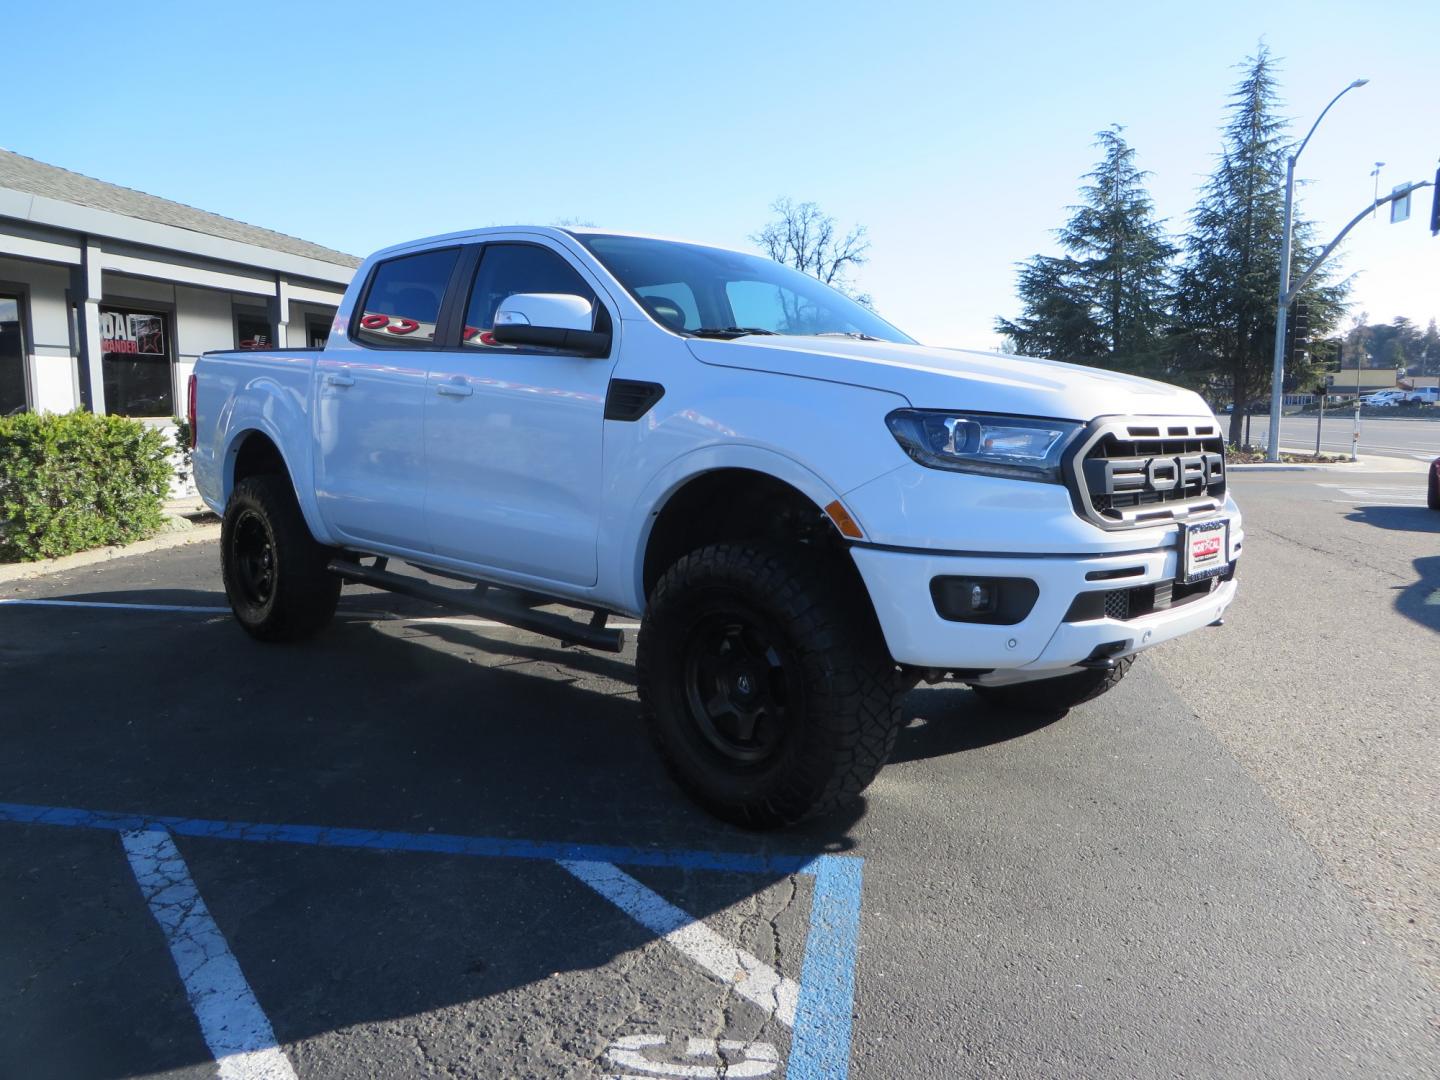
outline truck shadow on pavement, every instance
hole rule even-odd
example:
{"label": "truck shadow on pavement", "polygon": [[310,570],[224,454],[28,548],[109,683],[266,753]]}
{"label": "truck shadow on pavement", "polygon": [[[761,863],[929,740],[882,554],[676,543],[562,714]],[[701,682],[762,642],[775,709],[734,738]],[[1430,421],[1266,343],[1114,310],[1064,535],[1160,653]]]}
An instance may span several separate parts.
{"label": "truck shadow on pavement", "polygon": [[982,702],[972,691],[958,685],[922,688],[911,692],[905,702],[907,724],[900,732],[889,762],[898,763],[952,755],[975,750],[1032,734],[1058,721],[1064,714],[1036,714],[999,710]]}
{"label": "truck shadow on pavement", "polygon": [[1356,506],[1352,512],[1346,515],[1346,520],[1394,531],[1440,534],[1440,513],[1423,506],[1376,505],[1372,506]]}
{"label": "truck shadow on pavement", "polygon": [[1419,579],[1414,583],[1399,589],[1395,602],[1396,610],[1407,617],[1436,632],[1440,632],[1440,555],[1416,559],[1413,564]]}
{"label": "truck shadow on pavement", "polygon": [[[6,687],[6,747],[0,766],[0,801],[219,820],[397,830],[755,855],[800,856],[848,850],[863,800],[842,815],[776,834],[750,834],[712,820],[686,800],[665,775],[640,722],[629,662],[507,634],[395,617],[373,622],[346,612],[395,607],[388,596],[347,594],[337,623],[313,643],[272,647],[249,640],[226,614],[11,606],[0,623],[0,683]],[[718,989],[706,975],[660,946],[637,958],[654,936],[551,862],[332,850],[180,837],[178,846],[282,1042],[337,1039],[376,1021],[406,1025],[443,1009],[463,1009],[476,1046],[449,1046],[454,1063],[511,1074],[504,1048],[529,1039],[597,1054],[642,999],[653,1004],[653,1025],[694,1035],[713,1028]],[[113,833],[37,826],[0,825],[0,878],[23,887],[0,889],[0,920],[35,944],[0,951],[0,996],[21,1004],[1,1010],[0,1075],[25,1061],[24,1076],[142,1076],[210,1060]],[[790,873],[636,869],[634,876],[695,917],[742,922],[727,909],[752,909],[762,944],[787,933],[783,960],[754,948],[794,979],[804,932],[804,886]],[[116,1013],[115,1002],[155,1001],[160,990],[136,984],[142,973],[180,1001],[77,1040],[76,1017]],[[88,593],[103,602],[223,607],[222,595],[197,589]],[[559,1049],[553,1059],[531,1060],[538,1073],[570,1072]],[[83,978],[45,958],[77,952]],[[432,1020],[438,1042],[457,1037]],[[768,1022],[756,1009],[751,1035]],[[629,987],[631,969],[648,973]]]}
{"label": "truck shadow on pavement", "polygon": [[[1440,632],[1440,555],[1413,560],[1417,578],[1413,584],[1396,587],[1395,608],[1404,616],[1432,630]],[[1425,507],[1379,505],[1355,507],[1354,512],[1346,515],[1347,520],[1390,530],[1440,535],[1440,513]]]}

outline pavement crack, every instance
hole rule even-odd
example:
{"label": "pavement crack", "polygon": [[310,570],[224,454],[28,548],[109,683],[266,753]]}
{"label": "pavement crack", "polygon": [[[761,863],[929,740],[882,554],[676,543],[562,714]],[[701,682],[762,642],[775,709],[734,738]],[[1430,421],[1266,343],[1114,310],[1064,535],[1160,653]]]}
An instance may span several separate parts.
{"label": "pavement crack", "polygon": [[[1247,528],[1249,532],[1261,534],[1318,554],[1349,560],[1348,556],[1343,552],[1299,539],[1266,527],[1248,524]],[[1399,581],[1409,581],[1407,575],[1379,566],[1372,566],[1373,569]]]}

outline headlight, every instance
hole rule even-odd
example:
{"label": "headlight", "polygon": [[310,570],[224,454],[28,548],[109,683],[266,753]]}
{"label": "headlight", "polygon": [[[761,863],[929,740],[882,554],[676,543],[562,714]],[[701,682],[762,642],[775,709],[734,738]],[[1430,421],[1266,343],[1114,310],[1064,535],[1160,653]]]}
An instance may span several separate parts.
{"label": "headlight", "polygon": [[962,413],[949,411],[902,409],[890,413],[885,421],[902,448],[916,461],[926,467],[1045,482],[1060,482],[1060,459],[1067,445],[1083,425],[1072,421]]}

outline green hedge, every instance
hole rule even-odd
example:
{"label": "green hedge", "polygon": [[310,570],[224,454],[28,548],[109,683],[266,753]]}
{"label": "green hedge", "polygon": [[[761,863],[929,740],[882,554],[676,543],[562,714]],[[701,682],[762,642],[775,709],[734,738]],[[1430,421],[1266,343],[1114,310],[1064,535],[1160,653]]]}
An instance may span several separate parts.
{"label": "green hedge", "polygon": [[163,433],[136,420],[77,411],[66,415],[25,413],[0,418],[0,561],[34,560],[64,555],[100,546],[126,543],[153,535],[164,524],[163,507],[173,469],[168,457],[173,448]]}

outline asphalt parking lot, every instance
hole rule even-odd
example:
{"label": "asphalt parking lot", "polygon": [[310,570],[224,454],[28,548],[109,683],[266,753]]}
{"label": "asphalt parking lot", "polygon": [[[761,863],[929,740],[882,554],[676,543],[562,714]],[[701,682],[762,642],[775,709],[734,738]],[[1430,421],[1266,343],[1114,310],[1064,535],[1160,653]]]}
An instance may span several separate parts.
{"label": "asphalt parking lot", "polygon": [[[214,546],[201,544],[32,580],[3,590],[8,599],[65,603],[0,605],[0,701],[6,738],[0,785],[0,1077],[181,1077],[232,1076],[858,1076],[1435,1076],[1437,1069],[1436,985],[1417,946],[1375,897],[1398,878],[1336,870],[1365,845],[1340,825],[1319,836],[1301,759],[1282,761],[1255,739],[1253,709],[1292,710],[1250,634],[1268,609],[1238,602],[1229,626],[1143,658],[1116,692],[1053,723],[992,713],[963,688],[917,689],[892,762],[849,816],[761,837],[713,823],[675,792],[651,752],[637,718],[630,656],[593,655],[363,589],[347,589],[334,629],[310,645],[268,648],[249,641],[224,613]],[[1388,641],[1392,618],[1431,651],[1440,637],[1423,604],[1440,571],[1403,556],[1434,542],[1423,518],[1384,513],[1382,556],[1412,578],[1366,631]],[[1296,588],[1278,567],[1295,559],[1261,509],[1276,480],[1239,482],[1254,502],[1242,597]],[[1391,798],[1424,799],[1382,747],[1371,746],[1371,770]],[[1354,513],[1305,480],[1318,520],[1346,535]],[[1331,753],[1318,766],[1326,778],[1357,767]],[[1313,546],[1342,550],[1326,532],[1306,532]]]}

